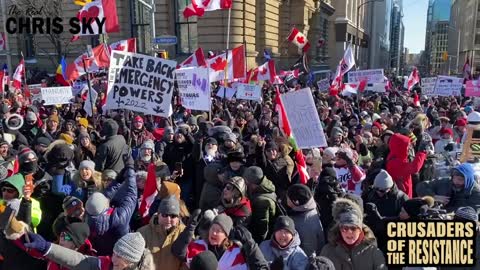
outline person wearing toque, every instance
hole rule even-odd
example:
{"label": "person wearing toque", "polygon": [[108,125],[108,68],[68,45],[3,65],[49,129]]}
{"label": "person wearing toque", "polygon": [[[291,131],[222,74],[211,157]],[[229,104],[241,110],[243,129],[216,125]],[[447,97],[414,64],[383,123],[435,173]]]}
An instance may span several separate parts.
{"label": "person wearing toque", "polygon": [[227,180],[223,189],[222,193],[221,202],[220,206],[218,206],[218,210],[220,213],[224,213],[231,217],[233,221],[235,226],[240,225],[248,226],[252,212],[250,201],[247,197],[246,194],[247,191],[245,181],[242,177],[236,176]]}
{"label": "person wearing toque", "polygon": [[[156,270],[152,255],[145,245],[145,240],[139,232],[125,234],[115,244],[113,250],[110,255],[96,257],[85,255],[77,250],[71,249],[72,245],[66,247],[46,241],[42,236],[34,233],[28,232],[30,242],[25,241],[24,246],[41,254],[46,259],[53,263],[60,265],[68,269],[73,269],[88,270],[92,269],[99,270],[107,269],[120,270]],[[74,244],[81,241],[87,232],[85,231],[77,238],[73,232],[67,230],[66,239],[61,243],[66,243],[71,240]]]}
{"label": "person wearing toque", "polygon": [[102,176],[100,172],[95,171],[95,163],[90,160],[83,160],[79,165],[79,170],[74,173],[72,178],[73,182],[72,189],[72,195],[78,197],[84,202],[95,192],[102,192]]}
{"label": "person wearing toque", "polygon": [[260,245],[260,248],[265,258],[269,262],[270,266],[275,260],[282,260],[284,267],[283,269],[305,269],[308,263],[308,258],[300,246],[300,239],[296,230],[294,221],[289,216],[279,216],[276,221],[273,230],[273,234],[271,239],[263,241]]}
{"label": "person wearing toque", "polygon": [[371,269],[384,270],[388,269],[386,265],[385,258],[382,252],[377,248],[376,239],[371,229],[363,223],[363,217],[364,213],[358,204],[348,199],[341,198],[336,200],[333,206],[332,212],[334,219],[334,223],[329,232],[329,242],[323,248],[319,255],[327,258],[332,261],[336,269]]}
{"label": "person wearing toque", "polygon": [[137,231],[144,237],[146,243],[146,247],[152,254],[155,266],[158,269],[178,270],[182,268],[183,263],[176,257],[172,254],[171,249],[172,245],[185,228],[185,226],[180,219],[180,204],[178,200],[174,195],[170,195],[162,200],[158,208],[158,213],[151,218],[149,224],[142,227]]}

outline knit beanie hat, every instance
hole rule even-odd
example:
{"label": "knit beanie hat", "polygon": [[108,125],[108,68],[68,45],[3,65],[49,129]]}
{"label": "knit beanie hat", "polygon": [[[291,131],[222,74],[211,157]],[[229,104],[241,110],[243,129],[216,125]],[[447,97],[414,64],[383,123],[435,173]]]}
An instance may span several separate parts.
{"label": "knit beanie hat", "polygon": [[29,148],[28,147],[24,147],[18,154],[18,159],[20,164],[21,164],[25,163],[27,159],[28,159],[30,155],[33,155],[34,158],[38,158],[37,157],[36,153]]}
{"label": "knit beanie hat", "polygon": [[217,270],[218,266],[218,262],[216,257],[213,252],[207,250],[200,253],[193,258],[190,264],[190,270]]}
{"label": "knit beanie hat", "polygon": [[222,213],[222,214],[217,215],[213,220],[212,224],[216,224],[220,226],[228,237],[233,227],[233,222],[231,218],[227,215]]}
{"label": "knit beanie hat", "polygon": [[83,160],[79,165],[79,170],[86,168],[92,171],[92,173],[95,169],[95,163],[93,161],[89,160]]}
{"label": "knit beanie hat", "polygon": [[89,138],[90,140],[90,135],[87,133],[82,131],[82,133],[81,131],[78,137],[80,141],[82,139],[85,138]]}
{"label": "knit beanie hat", "polygon": [[306,270],[335,270],[335,266],[331,260],[326,257],[322,256],[315,256],[317,257],[312,257],[309,259],[309,263],[307,266]]}
{"label": "knit beanie hat", "polygon": [[231,133],[226,133],[224,137],[224,141],[228,141],[229,140],[235,143],[237,143],[237,136],[236,138],[235,134]]}
{"label": "knit beanie hat", "polygon": [[83,202],[79,199],[73,196],[68,196],[64,198],[62,205],[62,207],[66,216],[80,217],[83,211]]}
{"label": "knit beanie hat", "polygon": [[68,144],[70,145],[73,144],[74,139],[73,138],[73,137],[66,133],[62,133],[59,135],[59,139],[64,141]]}
{"label": "knit beanie hat", "polygon": [[241,152],[237,152],[237,151],[235,152],[231,152],[227,154],[227,161],[228,163],[235,162],[239,162],[244,163],[245,161],[245,157],[243,153]]}
{"label": "knit beanie hat", "polygon": [[43,146],[44,147],[48,147],[48,146],[51,142],[51,140],[49,138],[45,137],[38,137],[36,140],[35,145]]}
{"label": "knit beanie hat", "polygon": [[118,175],[116,171],[109,169],[102,171],[102,178],[111,179],[116,179],[117,175]]}
{"label": "knit beanie hat", "polygon": [[284,229],[290,232],[291,232],[294,236],[296,232],[295,225],[294,221],[289,217],[287,216],[279,216],[276,220],[275,224],[274,225],[273,232],[276,232],[280,230]]}
{"label": "knit beanie hat", "polygon": [[244,197],[246,193],[246,186],[245,181],[242,177],[236,176],[234,176],[226,181],[226,184],[230,184],[237,189],[240,193],[242,197]]}
{"label": "knit beanie hat", "polygon": [[28,122],[35,121],[37,120],[37,117],[35,113],[31,111],[28,111],[25,116],[25,120]]}
{"label": "knit beanie hat", "polygon": [[78,121],[78,125],[79,125],[85,128],[88,128],[88,124],[89,124],[87,119],[85,118],[80,118]]}
{"label": "knit beanie hat", "polygon": [[90,229],[88,224],[83,222],[74,222],[76,223],[67,224],[65,231],[71,238],[76,247],[78,248],[83,245],[88,238],[90,234]]}
{"label": "knit beanie hat", "polygon": [[362,228],[363,226],[363,211],[357,203],[350,199],[342,198],[338,198],[334,203],[332,209],[332,216],[336,222],[340,225],[353,225]]}
{"label": "knit beanie hat", "polygon": [[102,193],[98,192],[94,192],[88,199],[85,206],[86,212],[91,215],[94,216],[102,214],[110,205],[109,204],[109,200]]}
{"label": "knit beanie hat", "polygon": [[388,189],[392,187],[394,183],[392,178],[387,171],[386,171],[382,169],[377,175],[374,180],[374,185],[373,183],[374,188],[381,189],[379,190],[384,190]]}
{"label": "knit beanie hat", "polygon": [[139,115],[138,115],[134,118],[134,122],[144,123],[144,122],[143,118]]}
{"label": "knit beanie hat", "polygon": [[479,219],[478,214],[472,207],[468,206],[464,207],[461,207],[456,210],[455,213],[454,219],[465,220],[478,222]]}
{"label": "knit beanie hat", "polygon": [[312,197],[313,196],[310,190],[306,185],[300,184],[295,184],[291,186],[290,186],[287,191],[287,196],[294,205],[298,206],[305,205]]}
{"label": "knit beanie hat", "polygon": [[261,168],[256,166],[251,166],[244,171],[243,177],[246,181],[252,184],[260,185],[262,181],[264,176],[263,172]]}
{"label": "knit beanie hat", "polygon": [[143,237],[138,231],[134,233],[129,233],[120,238],[115,244],[113,250],[114,254],[132,263],[138,263],[141,259],[143,255],[145,248],[145,241]]}
{"label": "knit beanie hat", "polygon": [[174,215],[179,216],[180,214],[180,207],[178,199],[173,195],[169,196],[169,197],[162,199],[158,209],[158,213],[168,215]]}
{"label": "knit beanie hat", "polygon": [[265,150],[274,150],[278,151],[279,149],[278,145],[274,142],[272,141],[270,141],[266,143],[265,146]]}
{"label": "knit beanie hat", "polygon": [[142,144],[141,149],[148,149],[155,150],[155,146],[153,141],[151,140],[147,140]]}

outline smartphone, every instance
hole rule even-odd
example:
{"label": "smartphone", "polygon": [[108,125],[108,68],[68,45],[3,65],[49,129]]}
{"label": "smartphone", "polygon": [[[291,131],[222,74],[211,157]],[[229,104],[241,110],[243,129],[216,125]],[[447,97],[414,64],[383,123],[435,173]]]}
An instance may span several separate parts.
{"label": "smartphone", "polygon": [[175,171],[176,171],[180,172],[182,169],[182,162],[176,162],[175,165]]}

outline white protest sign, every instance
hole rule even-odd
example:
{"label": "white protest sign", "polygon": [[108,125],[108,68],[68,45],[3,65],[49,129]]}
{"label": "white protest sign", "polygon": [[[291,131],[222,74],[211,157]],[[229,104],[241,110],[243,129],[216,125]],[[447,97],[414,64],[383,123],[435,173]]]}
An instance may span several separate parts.
{"label": "white protest sign", "polygon": [[32,104],[36,101],[40,103],[42,101],[41,88],[46,86],[46,84],[31,84],[33,85],[28,85],[28,88],[30,92],[30,99],[32,103]]}
{"label": "white protest sign", "polygon": [[93,110],[94,112],[92,105],[95,106],[98,95],[98,94],[92,87],[92,90],[91,94],[87,92],[87,98],[85,102],[83,107],[85,111],[86,111],[88,116],[93,116]]}
{"label": "white protest sign", "polygon": [[422,95],[431,96],[432,96],[434,92],[435,86],[437,79],[437,77],[430,77],[426,78],[421,78],[421,81]]}
{"label": "white protest sign", "polygon": [[324,79],[317,81],[317,84],[319,91],[324,92],[329,90],[330,86],[330,80],[331,79],[328,78]]}
{"label": "white protest sign", "polygon": [[81,93],[84,89],[88,88],[88,85],[86,81],[75,81],[72,86],[72,92],[74,96],[75,96]]}
{"label": "white protest sign", "polygon": [[45,102],[44,104],[45,106],[50,105],[54,105],[67,104],[71,103],[71,99],[73,98],[72,92],[72,89],[69,85],[68,87],[57,87],[41,88],[41,94],[42,98]]}
{"label": "white protest sign", "polygon": [[119,51],[112,51],[110,61],[108,80],[106,109],[126,109],[153,115],[168,117],[174,86],[176,63],[177,62],[151,56]]}
{"label": "white protest sign", "polygon": [[361,81],[366,79],[369,83],[384,83],[384,70],[382,69],[372,69],[368,70],[364,70],[350,71],[348,73],[348,83],[357,83]]}
{"label": "white protest sign", "polygon": [[251,84],[247,84],[239,83],[235,85],[236,89],[236,98],[238,99],[249,100],[260,101],[261,99],[261,90],[260,86]]}
{"label": "white protest sign", "polygon": [[463,85],[463,78],[460,78],[448,76],[438,76],[435,86],[433,95],[444,96],[460,96],[461,94],[461,89]]}
{"label": "white protest sign", "polygon": [[305,88],[300,90],[289,92],[281,96],[293,135],[300,149],[309,149],[315,147],[326,147],[327,145],[326,139],[316,108],[310,88]]}
{"label": "white protest sign", "polygon": [[230,100],[232,99],[236,92],[236,90],[232,88],[226,88],[222,86],[218,91],[216,96],[222,98],[226,98],[224,99]]}
{"label": "white protest sign", "polygon": [[206,111],[210,111],[210,85],[208,73],[208,69],[200,67],[197,68],[193,67],[188,68],[176,69],[176,78],[182,104],[182,106],[188,109]]}
{"label": "white protest sign", "polygon": [[371,84],[371,88],[369,88],[370,91],[378,93],[382,93],[386,92],[386,83],[382,82],[383,83],[375,83]]}

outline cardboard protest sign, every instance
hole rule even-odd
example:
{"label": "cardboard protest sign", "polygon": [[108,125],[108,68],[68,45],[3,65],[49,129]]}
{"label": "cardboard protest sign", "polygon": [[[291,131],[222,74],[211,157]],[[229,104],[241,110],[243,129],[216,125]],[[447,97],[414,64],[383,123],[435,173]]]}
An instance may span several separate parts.
{"label": "cardboard protest sign", "polygon": [[328,78],[327,78],[317,81],[317,84],[319,91],[324,92],[328,91],[330,87],[330,79]]}
{"label": "cardboard protest sign", "polygon": [[230,88],[226,88],[222,86],[218,91],[216,96],[222,98],[224,98],[228,100],[232,100],[232,99],[236,92],[236,89]]}
{"label": "cardboard protest sign", "polygon": [[179,89],[182,106],[188,109],[206,111],[210,111],[210,85],[208,72],[208,68],[199,67],[197,68],[193,67],[188,68],[176,69],[176,74],[177,84]]}
{"label": "cardboard protest sign", "polygon": [[69,85],[68,87],[57,87],[41,88],[41,96],[45,106],[52,105],[68,104],[72,102],[71,101],[73,97],[72,93],[72,89]]}
{"label": "cardboard protest sign", "polygon": [[361,81],[366,79],[368,83],[384,83],[385,78],[384,75],[384,70],[382,69],[372,69],[368,70],[364,70],[350,71],[348,73],[348,83],[358,83]]}
{"label": "cardboard protest sign", "polygon": [[309,149],[315,147],[326,147],[327,145],[326,139],[316,108],[310,88],[305,88],[303,89],[286,93],[281,96],[292,131],[294,137],[300,149]]}
{"label": "cardboard protest sign", "polygon": [[444,96],[460,96],[461,94],[461,89],[463,85],[463,78],[460,78],[448,76],[438,76],[435,86],[434,90],[433,95]]}
{"label": "cardboard protest sign", "polygon": [[434,94],[435,85],[437,80],[437,77],[430,77],[426,78],[421,78],[421,87],[422,95],[431,96],[435,95]]}
{"label": "cardboard protest sign", "polygon": [[146,114],[156,115],[165,117],[169,117],[169,107],[171,103],[174,86],[176,63],[175,61],[168,60],[145,55],[119,51],[112,51],[108,77],[108,81],[106,109],[126,109],[139,112]]}
{"label": "cardboard protest sign", "polygon": [[32,103],[32,104],[36,101],[40,103],[42,100],[41,89],[42,87],[46,87],[46,84],[31,84],[33,85],[28,85],[28,87],[30,94],[30,99]]}
{"label": "cardboard protest sign", "polygon": [[236,98],[238,99],[249,100],[260,101],[261,99],[261,90],[260,86],[251,84],[247,84],[239,83],[235,85],[236,91]]}

